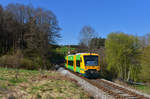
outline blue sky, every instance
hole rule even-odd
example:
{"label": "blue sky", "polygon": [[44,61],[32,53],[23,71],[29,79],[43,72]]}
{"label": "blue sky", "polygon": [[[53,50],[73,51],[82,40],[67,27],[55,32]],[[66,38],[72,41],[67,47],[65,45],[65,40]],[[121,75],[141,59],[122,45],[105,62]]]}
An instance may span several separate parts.
{"label": "blue sky", "polygon": [[35,7],[41,7],[45,9],[53,11],[57,17],[59,24],[62,29],[61,34],[62,38],[58,42],[58,44],[64,45],[69,44],[78,44],[79,39],[78,39],[81,28],[85,25],[89,25],[93,27],[98,33],[99,36],[103,37],[107,37],[107,35],[111,32],[123,32],[139,36],[143,35],[149,32],[150,32],[150,0],[0,0],[0,4],[4,6],[5,6],[10,3],[19,3],[27,5],[27,4],[31,4]]}

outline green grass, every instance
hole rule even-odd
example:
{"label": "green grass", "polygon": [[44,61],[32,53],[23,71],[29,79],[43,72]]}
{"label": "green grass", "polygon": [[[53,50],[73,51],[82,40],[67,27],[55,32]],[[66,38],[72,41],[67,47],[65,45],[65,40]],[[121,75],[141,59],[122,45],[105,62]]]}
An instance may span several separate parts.
{"label": "green grass", "polygon": [[134,88],[145,93],[146,93],[150,94],[150,86],[142,85],[134,85]]}
{"label": "green grass", "polygon": [[[10,93],[11,96],[12,94],[18,99],[40,99],[64,99],[68,98],[77,99],[89,99],[89,97],[87,93],[86,93],[78,86],[76,84],[73,80],[70,79],[60,75],[59,73],[52,71],[43,71],[41,72],[37,71],[18,69],[20,70],[4,68],[0,68],[0,97],[3,98],[8,98]],[[17,79],[16,77],[16,73],[18,72]]]}
{"label": "green grass", "polygon": [[[36,75],[40,73],[37,71],[25,70],[19,69],[21,70],[6,68],[0,68],[0,82],[4,81],[2,82],[8,82],[10,84],[15,85],[23,82],[27,82],[28,80],[31,76],[32,75]],[[17,79],[16,77],[17,71],[18,72]]]}
{"label": "green grass", "polygon": [[70,49],[69,48],[69,47],[64,47],[66,46],[58,48],[57,47],[56,51],[62,54],[67,54],[69,50],[71,50],[69,51],[74,51],[76,49],[72,47],[71,46]]}

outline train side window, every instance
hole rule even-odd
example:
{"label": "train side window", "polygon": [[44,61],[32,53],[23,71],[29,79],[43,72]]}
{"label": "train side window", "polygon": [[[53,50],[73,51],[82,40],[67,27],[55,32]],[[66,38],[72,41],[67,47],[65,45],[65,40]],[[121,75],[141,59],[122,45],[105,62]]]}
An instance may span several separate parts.
{"label": "train side window", "polygon": [[79,67],[80,67],[80,61],[78,60],[76,60],[76,66]]}
{"label": "train side window", "polygon": [[71,66],[73,66],[73,61],[71,61]]}
{"label": "train side window", "polygon": [[72,65],[70,63],[72,62],[68,61],[68,65]]}
{"label": "train side window", "polygon": [[73,65],[73,61],[68,61],[68,65],[74,66]]}

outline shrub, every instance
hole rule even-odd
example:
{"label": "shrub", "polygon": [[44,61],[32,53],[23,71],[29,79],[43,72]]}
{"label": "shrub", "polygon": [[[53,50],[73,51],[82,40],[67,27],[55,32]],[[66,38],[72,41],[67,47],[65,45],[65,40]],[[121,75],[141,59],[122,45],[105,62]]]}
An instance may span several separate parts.
{"label": "shrub", "polygon": [[27,57],[23,57],[23,55],[21,51],[19,50],[17,51],[16,52],[16,53],[12,55],[5,55],[1,57],[0,58],[0,66],[12,68],[19,68],[33,70],[33,69],[37,70],[41,68],[42,69],[51,69],[51,65],[49,61],[46,59],[44,62],[40,56],[29,57],[31,58]]}
{"label": "shrub", "polygon": [[33,65],[34,67],[33,62],[33,61],[26,58],[22,58],[20,64],[21,62],[20,67],[20,68],[29,69],[34,69]]}
{"label": "shrub", "polygon": [[20,61],[23,57],[23,55],[21,51],[19,50],[18,49],[14,55],[5,55],[0,58],[0,64],[4,66],[16,68],[17,67],[20,65]]}

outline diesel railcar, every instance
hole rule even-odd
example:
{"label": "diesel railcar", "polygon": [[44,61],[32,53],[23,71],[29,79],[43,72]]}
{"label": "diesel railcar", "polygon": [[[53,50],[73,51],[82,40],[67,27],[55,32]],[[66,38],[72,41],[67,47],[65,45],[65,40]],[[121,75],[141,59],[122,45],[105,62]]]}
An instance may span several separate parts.
{"label": "diesel railcar", "polygon": [[92,77],[99,77],[100,65],[100,58],[98,54],[94,53],[76,53],[78,54],[70,55],[66,56],[65,58],[66,62],[65,63],[65,67],[69,69],[70,70],[75,71],[73,72],[77,72],[79,73],[85,77],[89,78]]}

